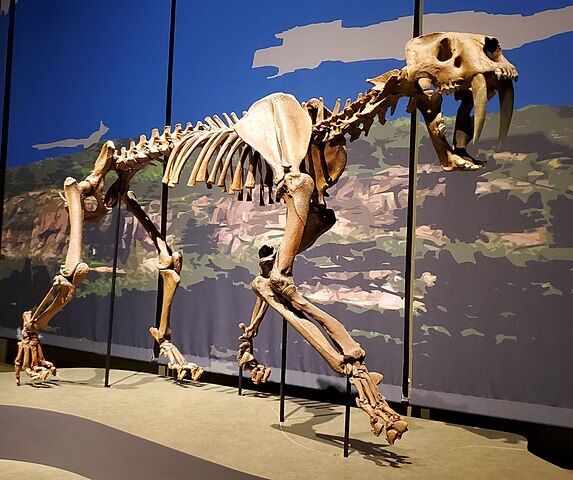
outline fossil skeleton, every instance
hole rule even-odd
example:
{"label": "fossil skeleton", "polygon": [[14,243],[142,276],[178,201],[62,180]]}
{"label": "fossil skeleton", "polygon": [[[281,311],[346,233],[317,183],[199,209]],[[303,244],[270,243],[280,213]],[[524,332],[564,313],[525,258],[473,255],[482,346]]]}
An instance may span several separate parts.
{"label": "fossil skeleton", "polygon": [[[251,283],[257,298],[249,326],[242,322],[238,359],[239,365],[250,371],[254,383],[266,382],[271,370],[254,359],[252,342],[269,306],[289,322],[322,356],[336,373],[348,376],[358,392],[357,405],[369,415],[373,433],[378,436],[385,428],[387,441],[392,444],[407,430],[407,423],[388,404],[378,390],[382,375],[366,369],[364,351],[339,321],[314,305],[298,291],[293,278],[293,263],[297,254],[308,248],[335,223],[334,211],[325,207],[326,190],[336,184],[346,167],[346,134],[351,142],[369,131],[376,117],[383,125],[388,108],[393,112],[400,97],[409,97],[408,112],[421,111],[443,170],[477,170],[483,165],[468,154],[466,148],[470,140],[477,142],[484,126],[487,101],[498,92],[501,107],[499,141],[507,135],[513,109],[513,81],[517,81],[517,71],[503,56],[497,39],[481,35],[457,33],[434,33],[410,40],[406,46],[406,66],[368,80],[373,86],[354,101],[337,102],[331,111],[320,98],[300,104],[292,95],[280,93],[270,95],[254,103],[240,119],[236,114],[208,117],[202,122],[152,131],[150,139],[143,137],[118,151],[110,140],[104,144],[91,172],[82,182],[68,176],[64,183],[64,197],[70,220],[70,236],[67,256],[48,293],[35,310],[23,312],[23,331],[15,364],[17,383],[22,369],[31,377],[43,380],[56,371],[54,365],[44,358],[37,335],[73,297],[76,289],[91,269],[83,260],[82,230],[84,221],[99,221],[121,199],[147,232],[157,248],[157,266],[164,285],[159,328],[150,328],[150,332],[168,361],[168,367],[177,371],[179,379],[189,373],[192,379],[200,378],[202,368],[186,360],[171,340],[170,309],[180,278],[182,255],[172,249],[128,189],[131,178],[154,160],[165,164],[163,182],[171,187],[177,185],[186,163],[192,163],[188,186],[205,181],[208,187],[215,185],[243,200],[243,191],[250,201],[257,184],[261,205],[265,204],[265,190],[271,204],[274,196],[286,202],[287,218],[283,241],[276,252],[271,247],[262,246],[259,251],[261,274]],[[456,118],[453,147],[448,143],[441,111],[442,94],[452,94],[461,101]],[[119,178],[103,193],[105,176],[113,169]],[[322,327],[324,334],[309,318]]]}

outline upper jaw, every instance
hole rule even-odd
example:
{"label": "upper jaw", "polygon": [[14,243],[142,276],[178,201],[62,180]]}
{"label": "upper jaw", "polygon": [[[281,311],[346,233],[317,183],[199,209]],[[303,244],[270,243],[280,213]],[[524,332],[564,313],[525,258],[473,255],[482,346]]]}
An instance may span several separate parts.
{"label": "upper jaw", "polygon": [[[440,83],[436,78],[427,78],[417,80],[418,93],[417,98],[418,107],[423,113],[434,148],[440,160],[441,165],[444,170],[475,170],[482,167],[483,163],[472,158],[467,152],[466,148],[467,142],[471,140],[475,144],[479,139],[485,125],[486,113],[486,103],[498,93],[500,104],[498,148],[500,148],[510,126],[514,100],[513,83],[518,77],[517,71],[513,66],[507,67],[503,66],[484,73],[476,73],[469,78],[459,79]],[[445,128],[441,114],[441,99],[444,94],[456,94],[456,99],[463,101],[456,117],[456,127],[453,138],[457,138],[457,129],[459,124],[462,132],[466,132],[464,144],[452,148],[445,137]],[[473,108],[474,114],[473,121],[470,116]]]}
{"label": "upper jaw", "polygon": [[514,66],[508,67],[497,67],[493,72],[498,80],[508,80],[510,79],[516,82],[518,81],[518,73]]}
{"label": "upper jaw", "polygon": [[[488,85],[488,90],[492,95],[500,89],[500,82],[506,80],[518,81],[518,73],[514,66],[509,67],[496,67],[495,70],[482,73]],[[453,95],[457,92],[466,90],[471,91],[472,82],[473,78],[480,73],[477,73],[470,78],[462,78],[450,80],[446,80],[441,82],[436,78],[431,79],[432,87],[433,85],[435,91],[443,95]]]}

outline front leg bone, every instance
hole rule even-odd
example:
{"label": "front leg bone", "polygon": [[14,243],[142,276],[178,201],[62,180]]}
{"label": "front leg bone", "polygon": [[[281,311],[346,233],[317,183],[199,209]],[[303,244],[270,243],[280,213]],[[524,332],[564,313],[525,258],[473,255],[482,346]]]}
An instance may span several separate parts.
{"label": "front leg bone", "polygon": [[149,330],[151,335],[160,347],[160,354],[168,359],[168,368],[177,371],[178,380],[183,379],[189,371],[192,380],[198,380],[204,370],[196,364],[188,362],[175,345],[171,344],[171,337],[170,318],[173,299],[180,282],[180,273],[182,266],[182,255],[177,252],[172,252],[164,237],[140,205],[132,192],[128,192],[122,196],[129,212],[133,214],[144,229],[155,245],[157,252],[157,266],[163,281],[163,294],[161,307],[159,328],[151,327]]}
{"label": "front leg bone", "polygon": [[[253,338],[257,336],[259,328],[269,307],[268,303],[258,296],[251,316],[250,324],[248,326],[241,322],[239,326],[243,331],[242,335],[238,338],[240,342],[237,356],[238,364],[243,369],[251,372],[251,379],[256,384],[261,382],[265,383],[271,373],[271,369],[259,363],[254,356]],[[261,274],[264,278],[268,278],[276,257],[273,248],[265,245],[259,251],[259,263]]]}
{"label": "front leg bone", "polygon": [[50,374],[56,377],[57,371],[53,363],[46,361],[38,337],[38,333],[32,320],[31,312],[28,311],[23,314],[23,322],[22,339],[18,344],[18,351],[15,363],[15,373],[17,386],[21,383],[20,373],[22,369],[33,380],[45,381]]}
{"label": "front leg bone", "polygon": [[467,152],[464,146],[460,146],[455,149],[451,147],[446,138],[446,130],[443,116],[441,112],[442,96],[440,93],[433,93],[428,92],[416,95],[416,104],[424,119],[432,143],[440,162],[442,169],[446,171],[457,170],[476,170],[483,167],[483,163],[472,158]]}
{"label": "front leg bone", "polygon": [[344,357],[330,344],[317,326],[304,317],[302,313],[286,303],[279,295],[274,292],[270,285],[270,280],[259,276],[253,281],[252,286],[253,291],[266,302],[295,328],[318,352],[327,362],[334,371],[340,374],[344,373],[343,367]]}
{"label": "front leg bone", "polygon": [[295,285],[290,285],[281,291],[281,296],[289,302],[295,308],[308,315],[321,325],[332,340],[339,348],[343,354],[346,361],[351,360],[359,360],[364,358],[365,354],[359,343],[354,340],[348,332],[342,323],[306,299],[297,289]]}
{"label": "front leg bone", "polygon": [[20,385],[20,373],[22,369],[33,379],[45,380],[50,373],[56,375],[56,370],[52,363],[45,361],[38,337],[39,333],[46,328],[50,320],[73,299],[77,287],[85,278],[91,269],[83,262],[82,255],[83,244],[82,239],[83,218],[82,195],[82,189],[74,178],[68,177],[64,183],[64,193],[70,221],[70,239],[65,261],[60,270],[60,274],[55,276],[51,288],[35,310],[24,312],[22,316],[23,322],[22,339],[18,345],[18,352],[15,364],[16,383]]}
{"label": "front leg bone", "polygon": [[368,371],[362,359],[364,355],[362,354],[359,360],[348,360],[329,343],[318,327],[305,318],[301,310],[295,305],[289,304],[287,299],[273,291],[269,280],[258,276],[253,282],[252,287],[254,292],[263,299],[284,318],[313,346],[335,372],[349,376],[350,381],[356,388],[358,392],[357,405],[369,415],[372,431],[377,437],[385,428],[387,441],[392,444],[403,435],[407,429],[407,424],[401,416],[392,410],[382,395],[378,391],[377,384],[384,378],[381,374]]}
{"label": "front leg bone", "polygon": [[401,438],[408,428],[407,422],[389,406],[384,397],[379,393],[377,385],[383,378],[381,374],[368,371],[364,362],[356,362],[353,364],[347,364],[345,370],[352,384],[356,387],[358,394],[356,401],[358,407],[370,416],[371,431],[378,437],[385,428],[386,431],[386,439],[391,446],[396,440]]}
{"label": "front leg bone", "polygon": [[270,375],[271,369],[258,362],[254,356],[253,339],[257,334],[258,325],[257,320],[260,322],[268,309],[268,304],[260,298],[257,299],[253,315],[255,317],[254,324],[247,326],[243,323],[238,325],[244,332],[239,338],[240,343],[237,357],[239,366],[243,369],[251,372],[251,379],[254,384],[265,383]]}

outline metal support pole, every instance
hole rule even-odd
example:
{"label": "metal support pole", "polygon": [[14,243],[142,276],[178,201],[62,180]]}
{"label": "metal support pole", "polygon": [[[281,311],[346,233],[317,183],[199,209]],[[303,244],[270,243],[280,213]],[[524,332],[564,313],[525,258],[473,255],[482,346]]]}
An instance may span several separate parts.
{"label": "metal support pole", "polygon": [[[238,371],[238,395],[241,396],[242,396],[243,388],[243,367],[241,366],[239,366]],[[253,348],[254,350],[254,345]]]}
{"label": "metal support pole", "polygon": [[287,351],[287,321],[283,318],[282,340],[281,347],[281,368],[280,391],[280,423],[284,422],[285,418],[285,387],[286,373]]}
{"label": "metal support pole", "polygon": [[349,434],[350,426],[351,392],[351,386],[350,379],[347,375],[346,394],[345,419],[344,430],[344,451],[343,455],[345,458],[349,456]]}
{"label": "metal support pole", "polygon": [[[169,41],[168,54],[168,62],[167,77],[166,94],[165,125],[171,125],[173,88],[173,70],[174,54],[175,32],[176,8],[176,0],[171,0]],[[161,209],[160,232],[163,238],[166,238],[167,232],[168,189],[167,184],[162,184],[161,199]],[[161,314],[164,288],[162,275],[158,275],[156,312],[155,327],[159,328],[161,320]],[[159,358],[159,345],[154,341],[154,358]],[[166,163],[165,165],[163,174],[165,172]]]}
{"label": "metal support pole", "polygon": [[[112,272],[112,277],[110,297],[110,304],[108,324],[108,328],[107,351],[106,356],[105,379],[104,386],[109,388],[109,379],[111,356],[113,326],[115,302],[115,297],[117,273],[117,265],[119,245],[121,214],[121,197],[123,192],[119,191],[116,214],[114,254]],[[121,176],[119,180],[121,186]]]}
{"label": "metal support pole", "polygon": [[[412,370],[413,340],[413,301],[415,273],[414,265],[415,259],[416,198],[417,186],[418,152],[418,112],[414,111],[411,115],[409,151],[408,207],[407,216],[406,254],[405,269],[405,302],[403,365],[402,392],[402,402],[409,403],[410,398]],[[413,38],[422,35],[423,0],[415,0],[415,7],[413,27]]]}

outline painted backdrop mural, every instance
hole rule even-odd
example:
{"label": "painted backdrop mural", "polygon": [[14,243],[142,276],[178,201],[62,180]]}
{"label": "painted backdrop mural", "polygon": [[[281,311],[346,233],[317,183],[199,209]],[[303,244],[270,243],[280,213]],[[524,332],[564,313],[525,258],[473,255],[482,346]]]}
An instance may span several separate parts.
{"label": "painted backdrop mural", "polygon": [[[488,114],[482,139],[472,151],[489,164],[475,175],[446,175],[433,166],[432,149],[426,135],[421,138],[419,192],[416,271],[432,275],[433,283],[425,298],[425,309],[416,316],[412,400],[418,404],[546,423],[573,426],[573,392],[567,379],[573,377],[573,359],[568,341],[573,334],[570,312],[573,308],[571,273],[573,266],[573,232],[570,211],[573,189],[573,162],[572,158],[573,97],[566,83],[570,66],[562,62],[573,53],[573,7],[565,2],[544,2],[543,7],[513,2],[504,2],[488,12],[502,14],[483,21],[490,22],[508,56],[521,75],[515,89],[516,110],[509,136],[502,151],[495,151],[498,123],[498,114]],[[426,1],[425,29],[431,29],[439,15],[464,16],[469,13],[455,11],[470,6],[468,2],[444,6],[448,2]],[[422,193],[427,191],[440,192],[429,198]]]}
{"label": "painted backdrop mural", "polygon": [[[399,383],[402,357],[403,265],[407,139],[396,142],[392,150],[383,150],[375,136],[354,143],[349,152],[353,163],[330,205],[340,212],[338,224],[319,245],[301,259],[296,267],[304,292],[343,321],[369,352],[369,368],[384,371],[389,384]],[[261,96],[279,90],[293,92],[302,100],[322,95],[331,106],[337,97],[354,96],[369,86],[363,81],[402,64],[391,59],[357,63],[328,62],[318,68],[272,78],[274,69],[254,65],[256,52],[281,42],[275,35],[295,24],[331,21],[342,16],[347,24],[364,25],[373,20],[365,11],[349,11],[343,2],[332,3],[329,11],[294,3],[279,15],[262,2],[248,13],[259,28],[245,30],[237,16],[247,14],[234,2],[225,2],[229,21],[214,18],[209,8],[181,2],[177,12],[174,105],[174,124],[230,110],[240,112]],[[103,87],[91,77],[72,80],[67,90],[82,89],[86,108],[82,111],[75,102],[60,101],[61,118],[74,115],[68,111],[77,108],[93,120],[79,132],[44,119],[35,138],[26,141],[15,132],[11,145],[10,193],[6,206],[7,215],[5,283],[17,277],[41,299],[65,247],[65,215],[57,193],[66,174],[81,178],[92,164],[102,141],[109,139],[124,145],[129,137],[164,123],[157,114],[155,125],[141,125],[151,116],[133,114],[134,107],[148,107],[150,93],[144,89],[157,86],[154,101],[160,103],[165,86],[146,78],[148,71],[164,73],[165,54],[149,56],[160,60],[136,78],[130,77],[133,88],[121,90],[109,85]],[[254,297],[247,287],[258,270],[255,253],[262,242],[276,244],[283,227],[284,211],[279,207],[262,209],[221,194],[183,187],[171,192],[169,206],[169,238],[184,255],[183,282],[175,301],[173,316],[174,340],[191,359],[215,371],[236,372],[237,323],[249,319]],[[121,277],[114,334],[114,353],[149,360],[152,354],[148,329],[154,322],[156,279],[153,245],[129,215],[122,216],[121,268],[127,272]],[[94,277],[82,287],[79,297],[52,324],[43,341],[100,351],[106,338],[109,277]],[[319,386],[331,374],[321,358],[293,332],[289,344],[289,382]],[[159,221],[160,170],[150,169],[137,176],[132,184],[140,202],[147,204],[153,220]],[[111,215],[98,227],[91,227],[85,253],[102,265],[111,264]],[[278,365],[280,323],[269,318],[256,341],[259,358],[272,366]],[[8,299],[10,315],[3,321],[7,334],[14,335],[28,295]],[[403,120],[380,131],[380,135],[390,138],[407,133],[407,122]],[[376,17],[380,22],[411,15],[408,9],[387,9]],[[89,67],[97,76],[111,67],[123,79],[131,71],[129,65]],[[219,30],[237,41],[204,43],[203,38]],[[35,12],[22,9],[21,22],[35,20]],[[139,119],[127,128],[123,127],[124,115]],[[123,38],[114,38],[121,46],[136,48]],[[99,106],[101,97],[105,103],[115,101],[115,108]],[[138,52],[151,48],[146,43],[137,45]],[[70,6],[66,16],[80,15]],[[31,164],[49,153],[54,156]],[[397,388],[389,397],[400,398]],[[64,92],[63,85],[49,87]],[[24,93],[14,92],[25,103]],[[28,225],[21,220],[24,211]]]}
{"label": "painted backdrop mural", "polygon": [[[15,38],[6,194],[4,203],[1,334],[10,337],[18,336],[22,311],[37,305],[48,290],[67,246],[67,214],[59,194],[66,177],[84,178],[89,171],[104,139],[118,139],[119,144],[164,122],[169,22],[169,7],[163,2],[154,0],[117,2],[80,3],[72,1],[49,2],[30,0],[20,0],[16,6]],[[45,334],[44,342],[105,353],[110,284],[109,275],[92,274],[74,302],[52,321]],[[112,219],[109,215],[100,225],[86,225],[85,254],[95,266],[111,266],[113,255]],[[139,300],[141,307],[153,312],[155,301],[153,295]],[[123,325],[125,317],[118,317],[117,343],[125,337]],[[138,342],[145,345],[143,335],[125,346]],[[130,355],[120,349],[119,354]]]}
{"label": "painted backdrop mural", "polygon": [[[367,351],[369,368],[384,372],[388,388],[385,392],[393,399],[399,399],[399,389],[392,390],[389,386],[400,384],[402,358],[405,195],[407,155],[406,144],[398,142],[390,149],[379,146],[381,137],[393,138],[402,127],[407,132],[407,122],[402,120],[395,126],[377,128],[369,136],[349,145],[349,171],[330,193],[327,203],[337,214],[338,222],[315,246],[299,256],[295,265],[295,278],[305,295],[342,321]],[[390,3],[367,2],[359,7],[342,1],[309,3],[297,1],[270,7],[268,2],[251,2],[247,13],[242,3],[224,1],[225,18],[213,17],[210,5],[179,3],[174,78],[174,121],[181,121],[231,110],[241,112],[262,96],[277,91],[291,92],[301,101],[322,96],[331,109],[338,97],[355,99],[358,92],[368,89],[367,79],[399,66],[403,63],[390,58],[361,62],[344,62],[327,58],[313,66],[286,73],[259,61],[261,53],[286,44],[285,33],[299,25],[326,24],[340,18],[346,25],[359,27],[371,23],[405,17],[411,28],[411,5],[396,6]],[[198,331],[205,334],[211,357],[221,366],[226,361],[226,372],[235,372],[236,366],[227,362],[236,356],[238,330],[235,325],[250,318],[255,296],[248,290],[250,283],[259,270],[256,252],[265,243],[276,247],[282,235],[285,217],[284,205],[260,207],[217,192],[203,192],[183,186],[170,193],[170,206],[179,210],[190,204],[194,212],[192,223],[184,213],[178,221],[184,235],[181,245],[188,269],[182,276],[190,300],[177,299],[175,305],[180,331],[192,339]],[[319,356],[294,330],[290,330],[288,349],[289,382],[323,387],[338,380]],[[270,312],[255,341],[257,360],[272,366],[280,365],[281,321]],[[300,48],[305,51],[322,51],[330,46],[312,34],[303,39]],[[337,44],[339,52],[352,51],[353,45],[340,40]],[[204,43],[215,32],[230,41]],[[206,292],[216,290],[220,293],[210,302],[205,302]],[[250,28],[236,20],[247,15]],[[198,305],[192,317],[189,313],[188,305]],[[229,325],[222,329],[221,319]],[[267,58],[280,58],[272,53]]]}
{"label": "painted backdrop mural", "polygon": [[[551,407],[570,409],[561,385],[541,357],[560,367],[572,364],[565,342],[568,327],[565,314],[571,307],[571,286],[566,284],[571,260],[565,202],[571,195],[569,135],[571,119],[565,75],[557,74],[571,43],[573,5],[552,0],[536,7],[516,2],[479,2],[443,2],[427,2],[424,31],[454,30],[495,33],[521,74],[516,93],[518,111],[504,152],[492,151],[497,118],[493,107],[477,153],[490,164],[478,174],[443,174],[429,150],[427,136],[420,135],[421,157],[418,203],[413,399],[417,404],[465,410],[473,396],[546,405],[530,418],[564,423],[564,415],[553,416]],[[99,36],[104,21],[94,9],[65,1],[54,27],[43,23],[38,1],[21,0],[18,6],[14,98],[4,227],[2,288],[17,281],[24,289],[2,298],[2,335],[15,337],[21,311],[43,295],[65,249],[65,217],[57,192],[65,175],[84,176],[106,138],[125,145],[129,138],[163,125],[168,15],[163,2],[115,2],[117,26]],[[173,123],[195,121],[207,115],[246,110],[254,100],[274,91],[293,92],[301,102],[321,95],[329,106],[368,87],[363,80],[403,65],[403,46],[412,34],[412,5],[362,1],[359,9],[345,2],[291,2],[278,12],[267,2],[228,2],[217,4],[226,14],[214,16],[209,4],[178,2],[174,75]],[[388,398],[399,400],[402,360],[409,119],[400,103],[394,120],[349,145],[349,168],[327,201],[337,213],[338,224],[296,262],[295,275],[303,292],[343,322],[367,351],[369,368],[384,372]],[[216,192],[181,186],[169,192],[169,238],[185,257],[181,284],[173,309],[174,340],[189,358],[211,370],[234,373],[239,322],[249,318],[254,298],[247,287],[258,270],[256,251],[261,244],[276,244],[283,228],[284,212],[279,206],[261,208]],[[153,245],[129,215],[122,216],[121,275],[113,353],[143,359],[151,358],[151,339],[146,331],[154,322],[156,280]],[[100,351],[106,336],[109,277],[98,277],[86,282],[79,297],[55,321],[44,341]],[[292,330],[289,339],[289,382],[322,387],[335,381],[322,359]],[[270,314],[255,342],[258,359],[274,367],[279,363],[280,320]],[[148,169],[131,182],[140,202],[148,205],[151,218],[159,222],[160,170]],[[90,227],[87,252],[101,264],[111,264],[111,216],[99,227]],[[135,15],[154,35],[121,37],[122,19]],[[469,409],[496,415],[495,402],[485,402]],[[43,42],[18,43],[26,35],[39,35]],[[536,388],[525,388],[530,372],[535,372]],[[34,101],[40,113],[34,116],[24,107]],[[83,41],[65,42],[80,29]],[[117,57],[102,59],[112,45]],[[30,71],[46,72],[41,78],[29,76]],[[500,410],[497,414],[511,417],[515,411]],[[454,115],[453,101],[444,110]]]}

